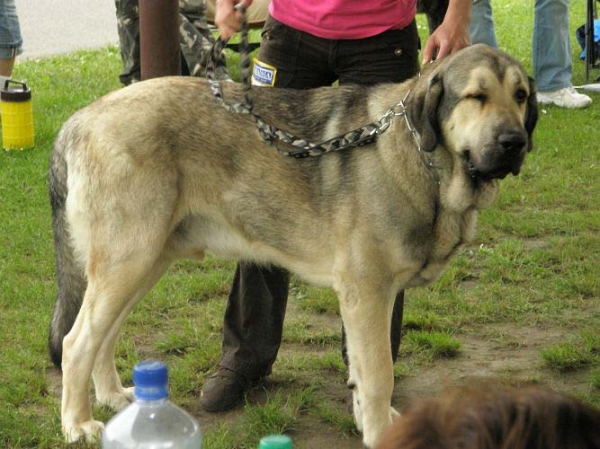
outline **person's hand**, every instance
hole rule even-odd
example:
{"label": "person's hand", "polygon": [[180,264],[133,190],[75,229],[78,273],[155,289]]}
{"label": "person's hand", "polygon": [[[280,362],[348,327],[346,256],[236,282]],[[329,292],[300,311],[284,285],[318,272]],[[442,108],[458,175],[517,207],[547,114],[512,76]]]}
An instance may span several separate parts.
{"label": "person's hand", "polygon": [[427,41],[422,56],[422,63],[425,64],[435,60],[441,59],[450,54],[470,45],[469,24],[470,16],[471,0],[450,0],[448,10],[442,23],[431,35]]}
{"label": "person's hand", "polygon": [[226,40],[235,34],[241,28],[241,13],[234,8],[238,4],[242,4],[246,9],[252,4],[253,0],[217,0],[215,8],[215,24],[219,30],[221,38]]}
{"label": "person's hand", "polygon": [[434,60],[439,60],[450,54],[470,45],[470,37],[468,31],[442,25],[441,24],[429,38],[424,49],[423,54],[422,63],[424,64]]}

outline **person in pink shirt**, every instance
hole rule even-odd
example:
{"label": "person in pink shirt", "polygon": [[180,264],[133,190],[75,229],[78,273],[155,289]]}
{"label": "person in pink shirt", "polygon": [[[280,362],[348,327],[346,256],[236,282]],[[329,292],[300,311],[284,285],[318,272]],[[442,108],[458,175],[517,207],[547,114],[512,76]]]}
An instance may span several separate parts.
{"label": "person in pink shirt", "polygon": [[[404,81],[418,73],[420,43],[415,20],[416,0],[272,0],[262,34],[261,46],[254,67],[252,82],[257,85],[302,89],[331,85],[335,82],[368,86],[378,83]],[[280,345],[288,294],[289,272],[276,266],[262,266],[248,262],[240,262],[237,266],[226,309],[223,335],[222,356],[216,370],[202,390],[201,403],[206,411],[224,411],[232,408],[241,402],[246,391],[270,373]],[[423,63],[444,57],[470,44],[469,25],[472,0],[450,0],[443,23],[429,36],[420,58]],[[240,13],[233,7],[239,2],[251,8],[252,0],[216,0],[215,21],[223,38],[231,37],[240,28]],[[397,295],[393,313],[391,334],[392,358],[396,360],[400,342],[404,296],[402,291]],[[342,338],[342,354],[346,365],[345,338]]]}

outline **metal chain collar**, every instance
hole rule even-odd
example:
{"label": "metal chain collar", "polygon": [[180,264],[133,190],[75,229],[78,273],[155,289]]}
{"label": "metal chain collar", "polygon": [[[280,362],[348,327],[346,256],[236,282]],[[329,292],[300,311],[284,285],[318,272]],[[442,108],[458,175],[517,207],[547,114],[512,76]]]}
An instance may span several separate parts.
{"label": "metal chain collar", "polygon": [[[420,153],[421,151],[419,135],[410,122],[406,111],[405,102],[410,92],[399,102],[393,107],[389,109],[376,121],[362,127],[316,144],[310,142],[305,139],[297,137],[286,131],[265,123],[253,110],[252,100],[249,94],[251,86],[250,77],[250,60],[248,40],[248,29],[245,14],[245,9],[240,3],[236,7],[241,13],[241,40],[240,44],[241,72],[242,83],[244,87],[244,98],[243,103],[229,103],[224,100],[220,84],[215,75],[217,63],[223,59],[223,51],[227,44],[227,40],[219,38],[213,46],[210,59],[207,66],[206,76],[209,82],[213,94],[226,109],[235,113],[248,114],[254,119],[261,137],[282,155],[298,158],[305,158],[311,156],[319,156],[329,152],[370,145],[376,141],[379,135],[385,132],[390,127],[394,117],[403,117]],[[285,144],[286,148],[279,147],[281,143]]]}

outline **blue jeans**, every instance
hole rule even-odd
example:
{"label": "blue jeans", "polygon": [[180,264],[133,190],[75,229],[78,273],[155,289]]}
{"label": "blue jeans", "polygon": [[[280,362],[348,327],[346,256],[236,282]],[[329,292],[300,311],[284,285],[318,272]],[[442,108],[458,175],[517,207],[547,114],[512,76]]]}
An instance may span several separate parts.
{"label": "blue jeans", "polygon": [[0,59],[9,59],[14,57],[22,52],[22,39],[20,29],[19,21],[14,0],[2,0],[0,3]]}
{"label": "blue jeans", "polygon": [[491,0],[474,0],[471,14],[470,27],[469,32],[473,44],[482,43],[498,49],[495,33],[492,10]]}
{"label": "blue jeans", "polygon": [[[532,56],[534,77],[539,91],[552,91],[572,86],[572,63],[569,30],[569,0],[535,0]],[[474,0],[471,16],[470,31],[472,43],[483,43],[497,48],[492,15],[491,0]]]}

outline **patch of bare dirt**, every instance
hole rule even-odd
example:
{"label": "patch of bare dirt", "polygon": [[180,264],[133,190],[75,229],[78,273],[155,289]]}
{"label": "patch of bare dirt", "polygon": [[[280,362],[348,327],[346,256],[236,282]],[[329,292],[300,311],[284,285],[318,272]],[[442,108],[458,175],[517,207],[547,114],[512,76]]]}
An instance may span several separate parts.
{"label": "patch of bare dirt", "polygon": [[401,409],[414,399],[437,395],[447,388],[489,382],[506,385],[520,385],[532,383],[541,383],[563,391],[576,390],[583,386],[576,373],[571,373],[567,376],[558,376],[543,367],[540,357],[540,349],[563,341],[568,331],[556,328],[540,327],[524,327],[503,324],[478,328],[468,334],[462,334],[457,337],[462,345],[460,356],[452,359],[441,359],[433,362],[430,366],[420,367],[416,373],[398,381],[395,390],[394,401]]}
{"label": "patch of bare dirt", "polygon": [[[489,383],[516,386],[534,383],[539,383],[569,394],[576,394],[588,388],[584,371],[559,375],[543,367],[540,357],[540,349],[564,341],[567,335],[572,334],[572,330],[558,328],[534,326],[526,327],[509,324],[476,327],[469,332],[456,336],[463,343],[460,355],[452,359],[441,359],[409,369],[409,374],[397,379],[392,404],[400,411],[405,410],[411,401],[437,395],[447,388]],[[337,428],[309,415],[299,417],[298,427],[292,434],[295,448],[362,448],[361,437],[355,432],[340,433]],[[332,406],[351,414],[351,396],[345,385],[345,378],[337,373],[322,372],[318,384],[324,384],[319,393],[331,399]],[[305,373],[298,373],[298,381],[287,383],[278,380],[276,362],[273,374],[263,387],[252,391],[247,398],[249,403],[262,403],[268,394],[274,394],[279,390],[292,394],[311,383],[311,379],[304,378]],[[198,414],[204,426],[209,427],[228,422],[232,424],[241,419],[243,412],[241,408],[231,412],[215,415],[198,410]],[[293,356],[294,351],[307,351],[306,347],[286,348],[284,343],[279,360]],[[331,320],[330,326],[338,326],[339,321]],[[401,355],[398,363],[405,363]]]}

